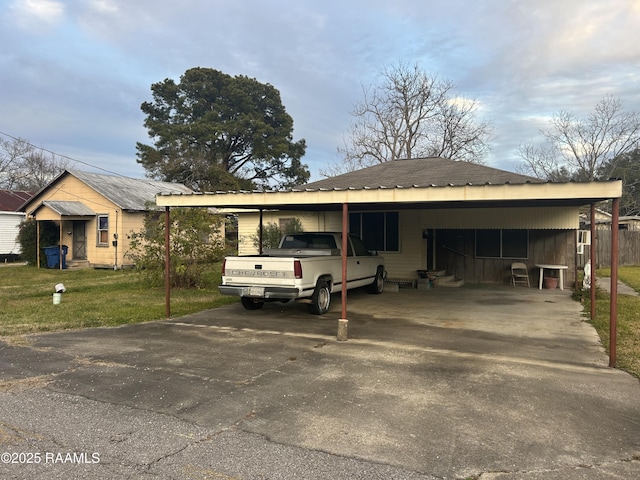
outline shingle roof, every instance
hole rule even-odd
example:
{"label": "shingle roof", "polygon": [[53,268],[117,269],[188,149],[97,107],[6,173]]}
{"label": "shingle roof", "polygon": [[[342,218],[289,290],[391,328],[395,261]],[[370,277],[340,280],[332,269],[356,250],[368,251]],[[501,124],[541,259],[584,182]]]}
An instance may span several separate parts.
{"label": "shingle roof", "polygon": [[540,179],[477,164],[433,157],[431,158],[411,159],[392,161],[303,185],[300,189],[316,190],[321,189],[348,189],[383,188],[469,185],[543,183]]}

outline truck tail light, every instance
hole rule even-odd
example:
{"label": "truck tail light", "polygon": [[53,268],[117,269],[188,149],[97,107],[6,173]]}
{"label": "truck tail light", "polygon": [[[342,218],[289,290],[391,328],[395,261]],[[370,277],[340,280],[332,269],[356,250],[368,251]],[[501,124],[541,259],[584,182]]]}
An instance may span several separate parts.
{"label": "truck tail light", "polygon": [[301,262],[298,260],[294,260],[294,277],[297,279],[301,279],[302,277],[302,269]]}
{"label": "truck tail light", "polygon": [[225,276],[226,264],[226,257],[223,261],[222,266],[222,276]]}

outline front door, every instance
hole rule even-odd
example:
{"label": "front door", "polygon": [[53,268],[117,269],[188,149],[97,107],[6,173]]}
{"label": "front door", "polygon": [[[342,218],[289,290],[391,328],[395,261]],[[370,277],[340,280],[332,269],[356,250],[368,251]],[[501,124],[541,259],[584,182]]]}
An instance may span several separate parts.
{"label": "front door", "polygon": [[87,260],[86,245],[86,221],[73,221],[73,260]]}

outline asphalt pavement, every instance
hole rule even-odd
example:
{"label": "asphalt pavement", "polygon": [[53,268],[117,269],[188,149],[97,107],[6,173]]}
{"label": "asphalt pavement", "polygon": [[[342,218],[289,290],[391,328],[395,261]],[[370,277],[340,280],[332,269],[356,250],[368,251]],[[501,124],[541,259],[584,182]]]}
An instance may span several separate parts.
{"label": "asphalt pavement", "polygon": [[336,341],[339,295],[328,314],[313,317],[302,304],[268,304],[261,310],[249,312],[237,304],[169,320],[127,326],[32,335],[0,341],[0,477],[28,479],[74,478],[251,479],[603,479],[640,477],[640,383],[626,372],[607,367],[608,360],[597,335],[568,291],[502,287],[463,288],[459,289],[407,290],[375,296],[362,292],[349,293],[349,341]]}

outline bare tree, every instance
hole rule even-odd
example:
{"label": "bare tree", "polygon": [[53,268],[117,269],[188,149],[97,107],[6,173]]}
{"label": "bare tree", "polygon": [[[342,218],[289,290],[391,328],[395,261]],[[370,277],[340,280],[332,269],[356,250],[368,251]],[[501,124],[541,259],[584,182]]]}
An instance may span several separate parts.
{"label": "bare tree", "polygon": [[519,154],[524,162],[522,171],[533,174],[539,177],[554,180],[552,172],[558,172],[563,168],[571,179],[588,181],[595,180],[598,176],[607,178],[616,167],[616,159],[638,147],[640,139],[640,114],[636,112],[625,112],[621,100],[611,96],[606,96],[596,104],[593,112],[583,119],[578,118],[570,112],[561,111],[552,117],[550,129],[541,131],[545,139],[545,146],[536,148],[529,144],[521,145]]}
{"label": "bare tree", "polygon": [[382,73],[382,81],[380,85],[363,89],[363,100],[356,104],[352,113],[355,119],[344,139],[344,147],[337,149],[342,158],[321,173],[327,176],[354,170],[379,163],[401,159],[440,156],[479,163],[487,149],[487,140],[491,132],[490,124],[476,121],[477,103],[473,100],[462,100],[453,96],[454,87],[452,83],[427,74],[416,65],[411,66],[401,63],[395,67],[385,69]]}
{"label": "bare tree", "polygon": [[12,138],[12,140],[0,140],[0,187],[13,190],[36,191],[45,186],[57,175],[67,168],[68,162],[62,158],[41,148],[37,148],[26,140],[19,138]]}

